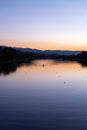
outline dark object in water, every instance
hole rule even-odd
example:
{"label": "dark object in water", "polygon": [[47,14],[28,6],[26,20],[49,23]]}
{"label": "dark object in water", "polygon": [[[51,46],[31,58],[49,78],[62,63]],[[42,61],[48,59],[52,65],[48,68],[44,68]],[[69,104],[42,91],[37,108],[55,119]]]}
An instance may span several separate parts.
{"label": "dark object in water", "polygon": [[42,64],[43,69],[44,68],[44,64]]}

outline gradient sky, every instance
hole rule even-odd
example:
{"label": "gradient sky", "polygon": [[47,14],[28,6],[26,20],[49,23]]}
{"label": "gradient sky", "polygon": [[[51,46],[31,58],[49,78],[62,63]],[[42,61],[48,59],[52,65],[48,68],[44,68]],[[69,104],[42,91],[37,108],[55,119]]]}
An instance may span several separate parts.
{"label": "gradient sky", "polygon": [[87,0],[0,0],[0,44],[3,45],[8,45],[19,46],[36,48],[43,49],[87,49]]}

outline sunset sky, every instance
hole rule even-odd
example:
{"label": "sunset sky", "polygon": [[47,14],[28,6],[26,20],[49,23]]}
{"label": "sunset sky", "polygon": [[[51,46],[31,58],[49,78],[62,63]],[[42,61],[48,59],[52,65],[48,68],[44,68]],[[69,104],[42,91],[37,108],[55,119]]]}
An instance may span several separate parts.
{"label": "sunset sky", "polygon": [[87,0],[0,0],[0,45],[6,45],[22,47],[28,47],[40,49],[48,49],[75,50],[87,50]]}

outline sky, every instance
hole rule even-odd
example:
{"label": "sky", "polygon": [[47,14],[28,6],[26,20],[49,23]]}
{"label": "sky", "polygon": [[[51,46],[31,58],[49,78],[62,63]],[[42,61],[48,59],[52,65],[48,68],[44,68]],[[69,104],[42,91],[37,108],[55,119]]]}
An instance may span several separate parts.
{"label": "sky", "polygon": [[41,49],[48,49],[75,50],[87,50],[87,0],[0,0],[0,45],[8,45],[12,46],[25,47]]}

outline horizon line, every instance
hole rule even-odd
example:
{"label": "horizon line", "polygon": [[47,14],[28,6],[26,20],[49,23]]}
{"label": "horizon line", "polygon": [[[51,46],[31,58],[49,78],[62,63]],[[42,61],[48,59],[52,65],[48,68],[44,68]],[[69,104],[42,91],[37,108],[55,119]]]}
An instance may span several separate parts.
{"label": "horizon line", "polygon": [[75,50],[71,49],[73,50],[69,49],[71,50],[67,49],[41,49],[29,47],[16,46],[3,45],[0,45],[0,46],[5,47],[18,48],[22,49],[20,48],[26,49],[30,49],[43,51],[87,51],[85,50],[78,50],[80,49],[76,50],[78,49]]}

